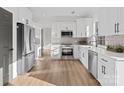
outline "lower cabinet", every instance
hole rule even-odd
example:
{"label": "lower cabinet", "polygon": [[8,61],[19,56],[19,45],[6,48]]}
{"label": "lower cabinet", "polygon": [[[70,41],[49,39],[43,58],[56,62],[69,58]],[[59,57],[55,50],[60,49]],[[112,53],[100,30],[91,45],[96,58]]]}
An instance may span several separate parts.
{"label": "lower cabinet", "polygon": [[79,54],[80,56],[79,51],[79,47],[78,49],[79,46],[78,45],[74,45],[74,51],[73,49],[74,59],[79,59]]}
{"label": "lower cabinet", "polygon": [[120,86],[124,85],[124,72],[123,74],[124,68],[124,60],[120,60],[113,58],[111,58],[107,56],[103,55],[99,55],[98,60],[98,79],[101,84],[101,85],[106,86]]}
{"label": "lower cabinet", "polygon": [[98,73],[98,79],[101,84],[101,85],[108,86],[115,86],[115,68],[112,68],[101,62],[99,62]]}
{"label": "lower cabinet", "polygon": [[85,47],[79,46],[79,58],[82,64],[88,69],[88,51],[87,47]]}
{"label": "lower cabinet", "polygon": [[56,59],[60,59],[61,57],[61,49],[60,45],[52,45],[51,48],[51,58]]}

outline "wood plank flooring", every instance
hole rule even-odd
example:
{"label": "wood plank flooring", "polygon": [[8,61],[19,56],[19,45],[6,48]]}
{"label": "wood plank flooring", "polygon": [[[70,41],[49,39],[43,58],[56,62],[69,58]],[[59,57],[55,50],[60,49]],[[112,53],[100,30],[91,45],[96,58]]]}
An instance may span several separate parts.
{"label": "wood plank flooring", "polygon": [[[53,60],[49,58],[39,58],[36,63],[34,67],[32,68],[30,72],[25,75],[18,78],[18,77],[12,81],[11,82],[10,84],[15,85],[27,85],[25,86],[29,85],[48,85],[65,86],[95,86],[100,85],[98,81],[86,70],[82,63],[79,62],[81,61],[75,60]],[[41,82],[39,83],[35,83],[37,82]],[[26,79],[27,77],[27,81]],[[36,82],[35,81],[36,79]],[[34,81],[34,84],[33,83]],[[45,82],[47,83],[44,83]]]}

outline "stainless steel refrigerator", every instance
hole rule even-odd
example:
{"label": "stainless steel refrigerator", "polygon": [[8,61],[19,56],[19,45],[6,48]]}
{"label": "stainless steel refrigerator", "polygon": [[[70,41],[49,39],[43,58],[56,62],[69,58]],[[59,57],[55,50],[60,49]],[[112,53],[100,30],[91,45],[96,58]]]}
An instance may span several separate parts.
{"label": "stainless steel refrigerator", "polygon": [[29,71],[32,67],[35,61],[35,29],[32,27],[28,25],[20,23],[17,23],[17,73],[20,74],[24,74],[24,73]]}

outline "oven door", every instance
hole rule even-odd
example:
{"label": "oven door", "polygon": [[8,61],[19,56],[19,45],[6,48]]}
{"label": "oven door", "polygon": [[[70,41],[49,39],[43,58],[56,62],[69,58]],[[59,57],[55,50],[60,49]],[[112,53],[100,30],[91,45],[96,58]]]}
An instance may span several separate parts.
{"label": "oven door", "polygon": [[73,48],[62,48],[62,56],[73,56]]}

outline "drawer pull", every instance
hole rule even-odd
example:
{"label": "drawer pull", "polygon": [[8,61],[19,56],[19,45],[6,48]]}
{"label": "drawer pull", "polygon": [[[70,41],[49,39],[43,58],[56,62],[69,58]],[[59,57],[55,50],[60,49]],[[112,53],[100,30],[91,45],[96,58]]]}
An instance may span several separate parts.
{"label": "drawer pull", "polygon": [[108,61],[102,58],[101,59],[102,61],[107,62],[108,62]]}
{"label": "drawer pull", "polygon": [[104,73],[103,68],[105,66],[102,66],[102,73]]}
{"label": "drawer pull", "polygon": [[104,65],[104,74],[106,74],[106,67]]}

